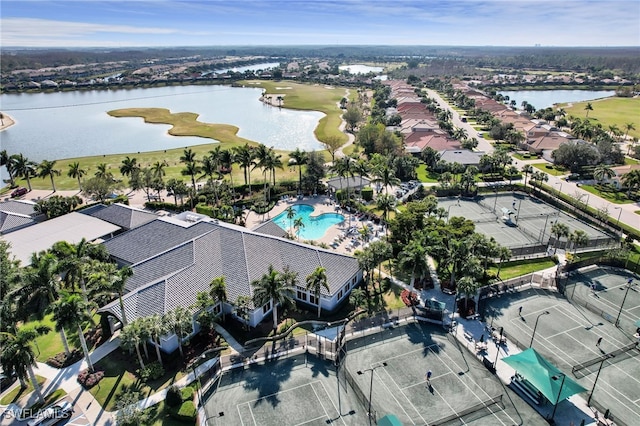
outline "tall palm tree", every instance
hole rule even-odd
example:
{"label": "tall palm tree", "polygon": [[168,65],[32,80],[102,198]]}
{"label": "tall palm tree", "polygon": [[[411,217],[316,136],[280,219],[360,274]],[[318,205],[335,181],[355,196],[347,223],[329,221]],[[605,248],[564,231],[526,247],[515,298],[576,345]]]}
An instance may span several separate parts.
{"label": "tall palm tree", "polygon": [[286,210],[285,209],[287,220],[288,218],[290,223],[289,232],[291,232],[293,235],[293,219],[295,218],[296,212],[293,208],[293,206],[288,206]]}
{"label": "tall palm tree", "polygon": [[342,186],[342,179],[346,180],[347,187],[346,192],[346,203],[349,203],[350,198],[349,195],[350,182],[349,179],[354,177],[353,160],[351,157],[346,156],[336,159],[330,169],[337,174],[341,178],[340,182]]}
{"label": "tall palm tree", "polygon": [[267,186],[269,182],[266,174],[268,170],[268,166],[269,148],[262,144],[259,144],[255,151],[255,158],[257,161],[253,167],[253,169],[258,168],[262,170],[264,182],[264,199],[266,203],[270,198],[267,193]]}
{"label": "tall palm tree", "polygon": [[263,306],[268,304],[271,306],[273,315],[273,329],[277,330],[278,321],[277,308],[278,304],[283,305],[287,303],[293,303],[292,294],[293,296],[294,287],[281,278],[281,274],[273,268],[273,265],[269,265],[267,272],[258,280],[254,281],[250,284],[254,287],[253,300],[256,306]]}
{"label": "tall palm tree", "polygon": [[19,261],[15,259],[10,249],[10,243],[0,239],[0,332],[11,330],[15,330],[18,321],[16,317],[16,298],[13,293],[20,290],[22,285],[21,276],[22,271]]}
{"label": "tall palm tree", "polygon": [[290,159],[293,160],[298,167],[299,175],[299,179],[298,192],[302,194],[302,166],[308,163],[309,158],[307,152],[296,148],[297,149],[289,154]]}
{"label": "tall palm tree", "polygon": [[593,107],[591,103],[587,103],[584,109],[586,112],[586,118],[588,118],[590,110],[591,111],[593,111]]}
{"label": "tall palm tree", "polygon": [[157,161],[152,165],[151,170],[152,173],[154,177],[158,178],[162,178],[166,176],[166,172],[165,168],[168,167],[168,163],[164,160],[162,161]]}
{"label": "tall palm tree", "polygon": [[9,156],[6,150],[2,150],[1,152],[0,150],[0,167],[4,166],[6,167],[9,174],[9,180],[11,188],[15,187],[15,183],[13,174],[14,170],[12,166],[11,156]]}
{"label": "tall palm tree", "polygon": [[56,243],[52,246],[51,252],[55,254],[59,261],[59,266],[58,271],[67,285],[73,290],[78,285],[80,286],[85,302],[88,302],[88,298],[85,275],[87,266],[91,260],[95,260],[103,262],[107,262],[109,258],[106,248],[102,245],[92,244],[84,238],[75,245],[64,241]]}
{"label": "tall palm tree", "polygon": [[37,176],[43,179],[49,177],[51,181],[52,187],[53,192],[56,192],[56,189],[54,180],[54,176],[60,176],[61,172],[55,168],[56,161],[43,160],[38,166],[37,172]]}
{"label": "tall palm tree", "polygon": [[136,320],[128,324],[123,327],[120,333],[120,341],[122,346],[126,349],[130,350],[135,349],[136,353],[141,369],[145,369],[145,365],[140,351],[140,345],[142,342],[141,335],[139,329],[140,325],[140,321]]}
{"label": "tall palm tree", "polygon": [[321,302],[320,293],[323,288],[329,292],[330,288],[328,284],[326,270],[324,267],[318,266],[311,274],[306,277],[306,290],[310,291],[314,294],[315,300],[318,306],[318,319],[321,315]]}
{"label": "tall palm tree", "polygon": [[108,165],[105,163],[99,163],[96,167],[95,177],[97,177],[103,179],[110,180],[114,179],[112,174],[109,170]]}
{"label": "tall palm tree", "polygon": [[525,190],[526,192],[527,184],[527,178],[529,174],[533,173],[533,166],[529,164],[527,164],[523,166],[522,171],[525,175],[524,184]]}
{"label": "tall palm tree", "polygon": [[387,229],[386,225],[388,222],[388,216],[389,212],[393,210],[396,205],[396,200],[394,196],[390,194],[380,194],[376,200],[376,204],[377,208],[383,210],[383,219],[385,223],[385,233]]}
{"label": "tall palm tree", "polygon": [[235,152],[230,149],[222,151],[220,160],[222,171],[225,173],[229,173],[230,183],[235,199],[235,188],[233,182],[233,163],[236,161],[235,156]]}
{"label": "tall palm tree", "polygon": [[200,173],[202,169],[201,168],[196,162],[188,162],[185,166],[181,171],[182,176],[191,176],[192,189],[195,193],[197,187],[196,186],[196,175]]}
{"label": "tall palm tree", "polygon": [[26,388],[25,378],[28,376],[40,403],[44,404],[45,401],[33,369],[34,366],[37,366],[36,357],[31,344],[38,336],[48,333],[48,327],[30,328],[24,327],[14,333],[4,332],[0,334],[0,362],[5,372],[14,372],[18,378],[22,388]]}
{"label": "tall palm tree", "polygon": [[137,158],[131,158],[128,156],[122,161],[119,169],[122,175],[126,177],[130,177],[138,171],[140,170],[140,166],[137,162]]}
{"label": "tall palm tree", "polygon": [[[111,301],[114,297],[118,298],[119,305],[121,313],[121,321],[124,328],[128,323],[123,298],[127,279],[133,275],[133,271],[130,266],[125,266],[120,269],[113,263],[102,263],[95,272],[89,276],[88,283],[88,287],[93,289],[93,292],[102,297],[107,298],[106,302]],[[96,301],[96,294],[91,298]]]}
{"label": "tall palm tree", "polygon": [[298,217],[294,220],[293,224],[298,241],[300,239],[300,235],[299,234],[302,227],[303,229],[305,225],[302,217]]}
{"label": "tall palm tree", "polygon": [[88,309],[88,305],[78,293],[61,292],[60,298],[53,304],[51,309],[53,314],[53,318],[58,327],[62,327],[71,329],[76,328],[78,331],[78,335],[90,373],[94,371],[94,367],[90,357],[83,329],[84,323],[92,321],[91,316],[87,313]]}
{"label": "tall palm tree", "polygon": [[245,145],[239,146],[234,147],[236,161],[243,170],[244,174],[244,184],[248,186],[249,190],[249,194],[251,195],[251,169],[255,164],[255,149],[247,143]]}
{"label": "tall palm tree", "polygon": [[631,198],[631,192],[640,188],[640,170],[633,170],[626,173],[622,176],[621,180],[623,184],[627,189],[627,197]]}
{"label": "tall palm tree", "polygon": [[175,333],[179,343],[179,350],[181,357],[184,357],[183,348],[183,340],[193,332],[193,315],[186,307],[178,306],[173,310],[171,311],[164,317],[167,324],[167,328]]}
{"label": "tall palm tree", "polygon": [[394,170],[389,163],[385,162],[379,164],[374,171],[375,176],[374,182],[378,182],[382,184],[385,189],[385,193],[388,193],[388,187],[400,184],[400,179],[397,178]]}
{"label": "tall palm tree", "polygon": [[67,176],[73,178],[77,179],[80,192],[81,190],[82,192],[82,188],[81,179],[86,175],[87,171],[85,169],[81,168],[80,163],[76,161],[70,164],[69,165],[69,169],[67,172]]}
{"label": "tall palm tree", "polygon": [[160,341],[161,337],[169,331],[167,322],[158,314],[154,314],[145,318],[143,325],[151,339],[154,345],[156,350],[156,354],[158,362],[162,367],[163,364],[160,349]]}
{"label": "tall palm tree", "polygon": [[508,260],[511,258],[512,254],[511,250],[508,248],[504,246],[500,245],[498,249],[498,257],[500,261],[498,267],[497,273],[497,277],[499,277],[500,272],[503,262]]}
{"label": "tall palm tree", "polygon": [[398,267],[403,271],[410,274],[410,289],[413,290],[415,283],[417,277],[423,277],[425,273],[428,273],[427,251],[420,241],[416,240],[412,240],[398,255]]}
{"label": "tall palm tree", "polygon": [[572,242],[574,256],[577,251],[578,247],[582,246],[587,244],[589,240],[588,236],[586,232],[579,229],[575,229],[574,232],[569,235],[569,241]]}
{"label": "tall palm tree", "polygon": [[557,250],[557,247],[561,237],[568,237],[569,235],[569,227],[565,224],[558,221],[556,221],[552,226],[551,230],[551,234],[555,235],[556,237],[556,242],[554,245],[554,254]]}
{"label": "tall palm tree", "polygon": [[458,292],[465,295],[465,316],[468,309],[468,302],[469,298],[473,298],[477,290],[481,285],[481,284],[475,281],[473,277],[467,276],[462,276],[458,281],[457,286]]}
{"label": "tall palm tree", "polygon": [[227,291],[226,284],[224,275],[219,277],[213,278],[210,284],[210,289],[209,293],[211,297],[215,302],[220,304],[221,313],[223,322],[225,321],[225,308],[224,304],[227,303],[228,296]]}
{"label": "tall palm tree", "polygon": [[24,178],[27,182],[28,190],[31,191],[32,189],[30,181],[30,178],[35,176],[37,167],[36,163],[31,161],[20,153],[16,155],[11,156],[11,166],[15,176]]}
{"label": "tall palm tree", "polygon": [[204,156],[201,162],[200,171],[201,169],[202,174],[199,178],[207,178],[207,182],[214,182],[214,174],[218,179],[220,175],[219,161],[212,156]]}

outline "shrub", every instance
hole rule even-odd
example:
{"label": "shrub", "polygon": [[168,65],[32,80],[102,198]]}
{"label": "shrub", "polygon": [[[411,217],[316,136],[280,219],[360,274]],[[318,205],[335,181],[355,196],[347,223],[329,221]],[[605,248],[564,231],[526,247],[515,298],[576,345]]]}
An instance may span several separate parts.
{"label": "shrub", "polygon": [[97,385],[100,380],[104,377],[104,371],[95,371],[92,373],[89,372],[89,370],[84,370],[79,373],[77,380],[84,388],[88,390]]}
{"label": "shrub", "polygon": [[46,363],[50,366],[58,369],[67,367],[82,359],[83,355],[81,351],[77,349],[73,349],[68,355],[64,352],[59,353],[52,357],[48,359]]}
{"label": "shrub", "polygon": [[369,187],[368,187],[361,189],[361,194],[362,198],[366,201],[372,201],[373,199],[373,188]]}
{"label": "shrub", "polygon": [[193,400],[193,398],[195,391],[192,387],[186,387],[181,389],[181,400],[184,401]]}
{"label": "shrub", "polygon": [[164,368],[157,362],[149,363],[144,369],[137,369],[137,373],[140,379],[145,382],[151,380],[155,380],[163,376],[165,372]]}
{"label": "shrub", "polygon": [[182,396],[180,388],[175,385],[173,385],[168,388],[165,400],[166,404],[170,407],[178,407],[182,402]]}

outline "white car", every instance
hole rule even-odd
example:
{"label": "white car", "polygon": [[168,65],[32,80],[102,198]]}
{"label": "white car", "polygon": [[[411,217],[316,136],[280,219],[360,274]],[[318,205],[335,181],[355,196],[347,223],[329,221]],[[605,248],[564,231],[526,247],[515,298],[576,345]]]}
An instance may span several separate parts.
{"label": "white car", "polygon": [[70,417],[73,411],[73,405],[67,401],[61,401],[46,408],[38,412],[37,416],[28,422],[28,426],[48,425],[52,425],[63,419]]}

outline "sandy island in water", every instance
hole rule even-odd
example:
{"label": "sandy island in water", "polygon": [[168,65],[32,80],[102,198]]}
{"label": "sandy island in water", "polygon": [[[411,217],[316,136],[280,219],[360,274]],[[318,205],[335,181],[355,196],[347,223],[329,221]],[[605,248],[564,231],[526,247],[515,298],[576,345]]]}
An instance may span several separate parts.
{"label": "sandy island in water", "polygon": [[15,124],[15,122],[11,117],[4,113],[2,113],[2,121],[0,124],[0,131],[11,126],[11,125]]}

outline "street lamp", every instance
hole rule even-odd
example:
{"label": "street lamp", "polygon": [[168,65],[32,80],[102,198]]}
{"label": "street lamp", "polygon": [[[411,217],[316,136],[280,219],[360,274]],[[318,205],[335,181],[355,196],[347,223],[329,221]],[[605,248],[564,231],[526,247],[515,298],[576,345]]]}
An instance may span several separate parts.
{"label": "street lamp", "polygon": [[625,294],[621,303],[620,307],[615,323],[616,327],[619,327],[619,321],[627,295],[633,281],[633,278],[629,278],[627,282]]}
{"label": "street lamp", "polygon": [[550,314],[550,312],[548,311],[544,311],[537,316],[533,331],[532,333],[531,340],[529,347],[530,348],[531,348],[533,344],[536,331],[538,323],[538,319],[539,320],[541,316]]}
{"label": "street lamp", "polygon": [[[562,379],[560,387],[552,413],[550,419],[549,419],[552,424],[554,422],[553,421],[557,407],[559,403],[560,398],[566,376],[564,373],[559,373],[562,375]],[[551,377],[552,379],[557,381],[560,378],[556,375],[555,375]]]}
{"label": "street lamp", "polygon": [[557,193],[557,198],[560,198],[560,194],[562,190],[562,186],[563,182],[561,181],[559,182],[557,182],[553,185],[558,185],[558,184],[560,185],[559,189]]}
{"label": "street lamp", "polygon": [[387,362],[382,362],[382,363],[374,367],[363,370],[358,370],[357,373],[358,375],[362,375],[368,371],[372,372],[371,373],[370,388],[369,397],[368,408],[369,424],[372,424],[371,402],[372,396],[372,391],[373,381],[374,371],[378,368],[387,366]]}
{"label": "street lamp", "polygon": [[621,206],[617,206],[613,208],[615,209],[613,210],[618,209],[620,210],[619,214],[617,218],[616,225],[617,228],[620,228],[621,235],[622,237],[622,230],[619,225],[620,220],[621,216],[622,210]]}
{"label": "street lamp", "polygon": [[600,364],[593,386],[588,398],[587,405],[590,406],[590,402],[592,397],[595,390],[596,384],[598,380],[600,372],[603,366],[604,361],[605,361],[616,356],[612,354],[606,354],[601,361]]}

